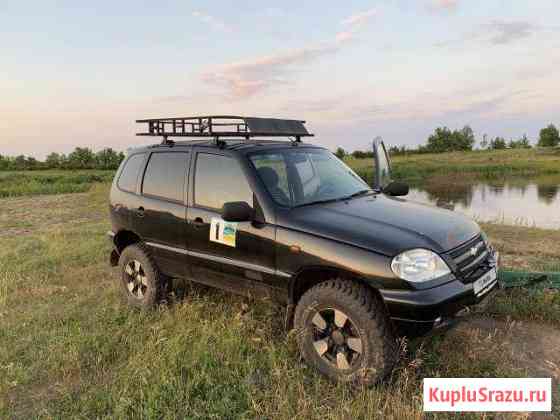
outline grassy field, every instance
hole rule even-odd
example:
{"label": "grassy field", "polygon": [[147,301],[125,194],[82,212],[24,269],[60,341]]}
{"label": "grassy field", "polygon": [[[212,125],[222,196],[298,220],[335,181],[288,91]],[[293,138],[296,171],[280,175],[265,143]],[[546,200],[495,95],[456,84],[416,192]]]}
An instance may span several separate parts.
{"label": "grassy field", "polygon": [[26,195],[75,193],[88,191],[92,184],[97,183],[106,183],[111,181],[115,171],[93,170],[74,171],[52,170],[47,170],[43,171],[8,171],[0,172],[0,198],[22,196]]}
{"label": "grassy field", "polygon": [[[282,309],[265,301],[253,301],[197,285],[185,284],[186,295],[182,300],[169,295],[169,302],[150,314],[128,309],[119,298],[115,271],[108,266],[109,245],[104,234],[109,228],[107,210],[108,183],[93,183],[86,193],[15,197],[0,199],[0,418],[296,418],[309,419],[360,418],[423,419],[421,393],[423,377],[497,377],[554,376],[556,392],[560,375],[560,296],[557,291],[514,289],[499,292],[495,299],[445,336],[402,343],[402,359],[390,381],[372,389],[357,390],[328,382],[300,362],[293,335],[282,332]],[[495,225],[484,226],[501,253],[506,267],[560,270],[560,232]],[[456,418],[480,418],[476,413]],[[557,393],[553,403],[558,416]]]}
{"label": "grassy field", "polygon": [[[462,152],[451,153],[398,156],[392,157],[393,174],[396,179],[404,179],[408,181],[417,181],[429,178],[434,179],[438,177],[453,178],[489,179],[516,176],[528,176],[560,174],[560,149],[545,150],[541,149],[513,149],[507,150]],[[361,176],[371,182],[373,169],[373,159],[357,159],[347,158],[346,162]]]}

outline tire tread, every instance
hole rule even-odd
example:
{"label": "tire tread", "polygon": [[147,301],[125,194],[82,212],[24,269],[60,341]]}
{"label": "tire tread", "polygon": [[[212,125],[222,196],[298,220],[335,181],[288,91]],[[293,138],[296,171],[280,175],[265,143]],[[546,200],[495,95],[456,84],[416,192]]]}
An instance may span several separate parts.
{"label": "tire tread", "polygon": [[[396,363],[398,356],[395,337],[393,329],[382,302],[368,287],[355,281],[339,278],[334,278],[320,283],[311,288],[304,293],[297,305],[295,317],[295,326],[300,330],[305,327],[301,323],[304,310],[315,302],[318,296],[327,296],[335,300],[341,300],[350,310],[365,316],[368,324],[373,327],[367,332],[374,335],[373,340],[381,344],[382,362],[381,372],[373,376],[367,374],[359,382],[366,384],[379,382],[388,376]],[[300,338],[300,351],[303,344]],[[334,378],[334,375],[327,375]],[[299,338],[303,334],[298,334]]]}

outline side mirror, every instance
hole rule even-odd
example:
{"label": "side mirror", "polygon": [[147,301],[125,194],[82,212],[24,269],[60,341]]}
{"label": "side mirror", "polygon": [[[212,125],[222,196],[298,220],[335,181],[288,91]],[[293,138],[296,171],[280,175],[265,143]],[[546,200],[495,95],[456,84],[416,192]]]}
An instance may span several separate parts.
{"label": "side mirror", "polygon": [[253,219],[254,212],[247,202],[228,202],[223,204],[222,211],[222,219],[229,222],[238,222],[249,221]]}
{"label": "side mirror", "polygon": [[383,189],[383,193],[384,193],[391,196],[404,196],[408,194],[409,192],[409,188],[408,184],[403,183],[399,182],[391,182]]}

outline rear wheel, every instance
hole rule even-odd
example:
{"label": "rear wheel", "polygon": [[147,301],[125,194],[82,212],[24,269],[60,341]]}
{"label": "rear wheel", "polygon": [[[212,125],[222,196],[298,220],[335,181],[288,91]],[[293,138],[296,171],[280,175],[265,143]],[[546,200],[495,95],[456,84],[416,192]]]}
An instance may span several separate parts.
{"label": "rear wheel", "polygon": [[121,291],[125,300],[132,306],[146,309],[151,308],[158,303],[166,289],[166,283],[145,247],[141,244],[134,244],[125,248],[121,254],[119,260],[119,265],[121,273]]}
{"label": "rear wheel", "polygon": [[304,294],[296,307],[295,320],[299,349],[306,362],[328,377],[334,380],[359,384],[372,384],[378,382],[389,374],[396,361],[396,342],[389,322],[381,305],[368,288],[355,282],[339,279],[319,283]]}

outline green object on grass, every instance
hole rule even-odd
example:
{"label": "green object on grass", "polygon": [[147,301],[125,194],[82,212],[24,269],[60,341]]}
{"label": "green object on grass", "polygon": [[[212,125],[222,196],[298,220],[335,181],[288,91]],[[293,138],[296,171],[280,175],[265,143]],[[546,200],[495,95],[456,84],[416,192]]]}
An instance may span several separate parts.
{"label": "green object on grass", "polygon": [[498,280],[502,288],[521,287],[527,287],[543,289],[560,289],[560,272],[533,272],[515,271],[499,270],[498,275]]}

